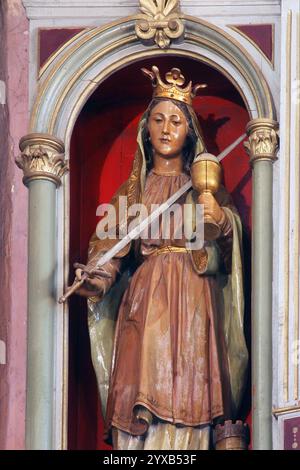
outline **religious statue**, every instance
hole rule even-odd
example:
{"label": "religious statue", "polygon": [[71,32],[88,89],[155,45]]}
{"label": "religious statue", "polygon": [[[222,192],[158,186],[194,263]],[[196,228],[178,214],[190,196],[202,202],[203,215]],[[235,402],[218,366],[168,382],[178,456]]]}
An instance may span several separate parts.
{"label": "religious statue", "polygon": [[[121,196],[126,198],[128,207],[141,202],[151,212],[152,205],[160,206],[192,178],[193,186],[177,200],[177,206],[190,208],[181,219],[171,215],[168,235],[164,237],[160,218],[156,228],[146,236],[131,241],[100,269],[96,262],[117,243],[118,239],[100,239],[96,233],[91,237],[87,265],[76,265],[76,279],[82,283],[77,293],[88,298],[88,319],[93,363],[97,378],[105,421],[105,435],[115,449],[183,449],[187,450],[208,449],[210,445],[210,431],[213,425],[223,419],[235,419],[243,393],[248,357],[243,330],[244,299],[240,217],[222,183],[212,192],[198,192],[195,161],[216,161],[216,157],[207,153],[198,120],[192,106],[192,99],[200,86],[185,85],[185,79],[178,68],[166,73],[166,81],[161,78],[158,68],[153,66],[151,70],[142,69],[152,82],[154,92],[152,101],[140,121],[137,136],[137,148],[130,177],[118,190],[111,202],[118,215]],[[196,204],[204,205],[204,220],[209,218],[215,235],[206,239],[201,247],[194,249],[187,244],[190,232],[194,237]],[[118,234],[130,219],[119,216],[114,224]],[[178,224],[185,227],[183,237],[178,237]]]}

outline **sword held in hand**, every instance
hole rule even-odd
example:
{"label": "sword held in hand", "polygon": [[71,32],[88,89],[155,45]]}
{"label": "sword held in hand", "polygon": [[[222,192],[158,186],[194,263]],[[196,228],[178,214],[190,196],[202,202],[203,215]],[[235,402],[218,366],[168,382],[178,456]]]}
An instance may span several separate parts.
{"label": "sword held in hand", "polygon": [[[89,270],[83,265],[75,262],[74,267],[82,269],[83,273],[84,273],[80,279],[75,278],[73,285],[69,287],[64,295],[59,298],[58,302],[63,303],[82,286],[87,279],[96,277],[101,278],[110,278],[112,276],[99,268],[108,262],[131,241],[136,238],[152,223],[183,195],[186,191],[192,187],[192,183],[191,180],[186,183],[173,195],[164,203],[162,204],[132,230],[113,247],[102,256],[97,263],[96,268]],[[219,162],[224,158],[245,139],[246,134],[243,134],[217,156]]]}
{"label": "sword held in hand", "polygon": [[60,304],[63,303],[73,294],[81,287],[88,278],[96,278],[94,277],[103,278],[111,278],[111,275],[102,270],[95,268],[97,269],[88,270],[85,265],[80,264],[78,263],[74,263],[74,268],[76,269],[80,268],[83,272],[84,273],[80,279],[75,278],[75,279],[72,285],[67,290],[66,294],[60,297],[58,301]]}

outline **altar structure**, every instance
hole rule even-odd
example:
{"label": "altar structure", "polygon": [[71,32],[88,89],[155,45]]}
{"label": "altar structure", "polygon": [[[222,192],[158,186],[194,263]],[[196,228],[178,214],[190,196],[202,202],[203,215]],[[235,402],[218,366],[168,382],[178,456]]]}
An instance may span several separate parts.
{"label": "altar structure", "polygon": [[60,306],[57,301],[72,278],[72,263],[83,258],[98,203],[106,200],[126,177],[132,160],[136,123],[144,104],[146,89],[138,74],[141,66],[158,63],[162,68],[174,64],[201,82],[205,79],[209,86],[199,102],[199,112],[212,154],[221,151],[244,131],[248,140],[224,164],[225,179],[242,215],[245,233],[248,322],[246,326],[251,356],[251,378],[243,416],[250,425],[252,449],[300,449],[300,241],[300,5],[298,0],[188,0],[159,2],[154,0],[15,0],[1,2],[0,57],[0,127],[1,165],[0,169],[1,265],[0,276],[2,283],[0,335],[0,449],[103,449],[102,420],[86,340],[84,306],[78,299]]}

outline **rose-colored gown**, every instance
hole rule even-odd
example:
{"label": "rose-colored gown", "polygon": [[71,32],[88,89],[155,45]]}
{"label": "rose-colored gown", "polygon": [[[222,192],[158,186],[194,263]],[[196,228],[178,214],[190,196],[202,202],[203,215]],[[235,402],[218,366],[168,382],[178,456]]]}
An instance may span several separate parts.
{"label": "rose-colored gown", "polygon": [[[114,352],[106,420],[107,432],[113,427],[136,436],[141,435],[147,431],[147,427],[143,421],[137,419],[135,411],[140,405],[148,410],[157,418],[169,423],[194,427],[210,423],[213,418],[223,415],[224,409],[221,382],[221,358],[217,347],[218,335],[216,326],[217,304],[215,295],[217,287],[214,276],[196,274],[189,252],[173,252],[155,255],[156,250],[163,245],[185,246],[185,239],[174,239],[174,231],[182,221],[177,222],[173,219],[171,226],[171,235],[169,240],[155,239],[142,240],[140,250],[144,260],[135,272],[125,293],[120,307],[116,330]],[[185,173],[175,176],[158,175],[152,170],[148,175],[142,201],[150,211],[151,204],[160,204],[177,191],[189,178]],[[186,194],[177,203],[184,204]]]}

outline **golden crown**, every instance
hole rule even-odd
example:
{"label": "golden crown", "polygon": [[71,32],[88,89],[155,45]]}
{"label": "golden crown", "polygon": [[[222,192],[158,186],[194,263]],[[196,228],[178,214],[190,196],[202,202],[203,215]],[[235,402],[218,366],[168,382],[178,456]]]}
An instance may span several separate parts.
{"label": "golden crown", "polygon": [[167,83],[164,83],[160,76],[160,73],[158,67],[152,66],[151,70],[144,68],[141,69],[145,76],[151,79],[153,88],[154,88],[153,98],[167,98],[177,100],[185,103],[191,106],[193,98],[196,96],[199,90],[206,87],[206,84],[198,84],[193,86],[191,80],[185,88],[184,85],[187,79],[182,75],[181,70],[177,68],[173,68],[166,74],[165,78]]}

